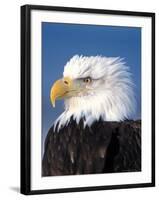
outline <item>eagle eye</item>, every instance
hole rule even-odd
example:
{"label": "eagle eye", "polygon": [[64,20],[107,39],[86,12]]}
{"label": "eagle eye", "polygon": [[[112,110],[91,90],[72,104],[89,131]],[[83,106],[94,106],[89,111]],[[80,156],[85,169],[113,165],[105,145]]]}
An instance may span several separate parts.
{"label": "eagle eye", "polygon": [[89,83],[93,80],[89,77],[87,77],[83,79],[83,82],[88,83]]}

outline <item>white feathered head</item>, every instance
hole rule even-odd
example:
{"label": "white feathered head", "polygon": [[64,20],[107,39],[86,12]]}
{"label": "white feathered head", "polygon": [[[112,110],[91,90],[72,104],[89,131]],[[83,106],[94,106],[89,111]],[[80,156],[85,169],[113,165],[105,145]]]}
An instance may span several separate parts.
{"label": "white feathered head", "polygon": [[67,125],[67,124],[72,116],[75,121],[76,119],[77,125],[82,117],[84,121],[84,125],[91,126],[94,121],[98,121],[100,118],[104,121],[122,121],[126,119],[132,119],[135,113],[136,105],[135,97],[133,87],[134,87],[128,65],[127,67],[122,59],[118,57],[112,57],[92,56],[88,57],[75,55],[65,65],[63,74],[63,78],[55,82],[51,89],[50,96],[53,106],[55,106],[55,100],[64,98],[65,109],[64,111],[55,122],[55,128],[58,123],[58,131],[61,126]]}

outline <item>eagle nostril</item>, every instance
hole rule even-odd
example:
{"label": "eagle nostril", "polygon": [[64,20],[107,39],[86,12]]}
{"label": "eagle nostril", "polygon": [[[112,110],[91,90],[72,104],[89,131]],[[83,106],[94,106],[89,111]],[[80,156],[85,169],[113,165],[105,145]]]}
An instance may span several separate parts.
{"label": "eagle nostril", "polygon": [[64,80],[64,82],[67,86],[68,85],[68,81]]}

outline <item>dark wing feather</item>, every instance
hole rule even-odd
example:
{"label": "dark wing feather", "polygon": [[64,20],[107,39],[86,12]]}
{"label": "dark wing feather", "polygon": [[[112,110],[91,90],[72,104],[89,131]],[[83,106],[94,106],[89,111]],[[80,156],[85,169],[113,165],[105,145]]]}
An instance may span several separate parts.
{"label": "dark wing feather", "polygon": [[43,159],[42,164],[42,176],[65,175],[84,174],[103,173],[116,172],[141,171],[141,121],[110,122],[104,122],[100,121],[96,122],[90,128],[86,127],[84,130],[82,121],[77,125],[75,121],[71,120],[69,124],[61,129],[58,133],[53,131],[53,126],[49,131],[45,141],[45,147]]}

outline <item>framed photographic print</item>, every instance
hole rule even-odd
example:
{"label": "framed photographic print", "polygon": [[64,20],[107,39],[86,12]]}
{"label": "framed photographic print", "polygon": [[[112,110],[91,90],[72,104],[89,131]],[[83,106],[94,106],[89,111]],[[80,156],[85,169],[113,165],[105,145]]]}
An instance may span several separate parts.
{"label": "framed photographic print", "polygon": [[31,5],[23,5],[21,9],[21,194],[34,194],[81,191],[114,189],[123,188],[148,187],[155,185],[155,17],[155,13],[105,10]]}

